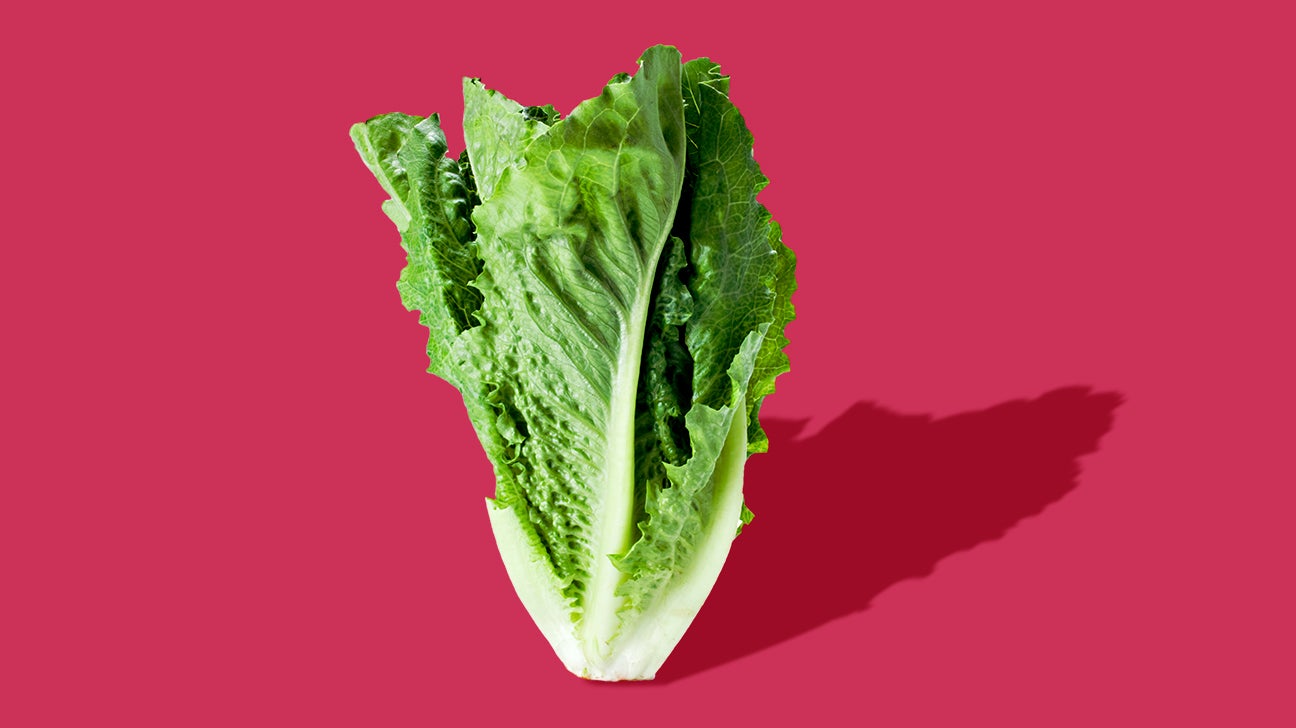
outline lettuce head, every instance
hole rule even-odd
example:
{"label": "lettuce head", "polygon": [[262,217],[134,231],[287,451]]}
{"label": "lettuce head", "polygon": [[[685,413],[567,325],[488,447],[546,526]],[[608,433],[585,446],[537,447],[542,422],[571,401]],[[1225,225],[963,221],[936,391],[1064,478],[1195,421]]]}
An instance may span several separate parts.
{"label": "lettuce head", "polygon": [[621,74],[564,118],[550,106],[521,106],[472,78],[463,81],[465,154],[451,158],[437,116],[383,115],[353,126],[351,135],[362,158],[390,197],[382,207],[398,229],[408,260],[397,285],[404,303],[428,329],[429,370],[458,389],[497,479],[487,510],[503,563],[521,601],[566,667],[581,677],[600,680],[651,679],[699,611],[749,513],[742,499],[745,460],[768,446],[757,415],[777,376],[788,370],[784,331],[792,316],[795,259],[757,194],[768,183],[753,158],[751,134],[729,97],[729,79],[705,57],[683,63],[677,49],[660,45],[644,52],[635,75]]}

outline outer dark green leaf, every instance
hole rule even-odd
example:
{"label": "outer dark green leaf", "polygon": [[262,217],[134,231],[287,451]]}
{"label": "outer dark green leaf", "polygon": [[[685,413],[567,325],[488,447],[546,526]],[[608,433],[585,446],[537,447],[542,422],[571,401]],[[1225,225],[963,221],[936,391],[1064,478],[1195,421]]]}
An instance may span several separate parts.
{"label": "outer dark green leaf", "polygon": [[474,315],[483,299],[472,283],[482,268],[476,255],[471,210],[474,203],[470,169],[446,157],[447,145],[436,114],[425,119],[393,112],[353,126],[350,133],[364,161],[391,197],[382,207],[398,228],[408,259],[397,286],[407,309],[420,311],[420,320],[429,330],[428,352],[431,372],[459,387],[460,372],[451,355],[454,337],[475,325]]}

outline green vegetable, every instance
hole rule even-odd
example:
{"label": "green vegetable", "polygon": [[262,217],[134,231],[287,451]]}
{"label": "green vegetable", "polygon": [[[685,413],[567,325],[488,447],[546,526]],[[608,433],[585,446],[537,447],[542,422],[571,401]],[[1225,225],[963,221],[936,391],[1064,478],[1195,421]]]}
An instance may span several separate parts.
{"label": "green vegetable", "polygon": [[707,58],[683,63],[676,49],[659,45],[644,52],[637,75],[621,74],[562,120],[552,107],[524,107],[468,78],[464,82],[466,152],[451,159],[437,118],[388,113],[351,128],[362,158],[391,197],[382,208],[397,225],[409,260],[397,284],[404,303],[429,330],[430,371],[458,388],[497,478],[496,496],[486,503],[503,562],[522,602],[569,670],[583,677],[602,680],[651,679],[698,612],[749,512],[742,503],[745,458],[769,445],[757,419],[761,402],[788,367],[783,329],[791,319],[795,259],[756,194],[767,184],[752,156],[752,137],[728,96],[728,78]]}

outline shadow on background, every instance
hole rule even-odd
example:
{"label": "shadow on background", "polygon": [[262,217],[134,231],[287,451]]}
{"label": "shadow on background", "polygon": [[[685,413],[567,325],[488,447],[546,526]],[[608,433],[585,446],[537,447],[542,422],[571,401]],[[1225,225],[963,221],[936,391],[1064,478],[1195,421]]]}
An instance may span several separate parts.
{"label": "shadow on background", "polygon": [[1081,456],[1095,452],[1123,398],[1117,393],[1095,393],[1083,386],[1051,390],[1037,399],[1011,401],[983,410],[941,418],[898,414],[871,403],[859,402],[813,437],[798,437],[807,421],[772,420],[765,425],[773,446],[748,462],[745,490],[757,520],[740,536],[711,596],[656,680],[669,683],[792,639],[832,620],[867,608],[876,596],[900,581],[928,575],[943,558],[999,537],[1024,518],[1035,515],[1076,487]]}

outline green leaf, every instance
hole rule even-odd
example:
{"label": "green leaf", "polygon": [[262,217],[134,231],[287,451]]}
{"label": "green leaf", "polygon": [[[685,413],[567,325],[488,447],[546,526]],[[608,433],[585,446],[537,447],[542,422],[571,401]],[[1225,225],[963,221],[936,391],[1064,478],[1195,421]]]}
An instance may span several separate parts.
{"label": "green leaf", "polygon": [[559,119],[553,107],[524,107],[494,90],[486,89],[478,79],[464,78],[463,85],[465,112],[464,117],[465,151],[472,164],[478,192],[482,200],[489,200],[505,171],[525,163],[523,154],[531,141],[548,131],[549,126]]}
{"label": "green leaf", "polygon": [[458,386],[461,379],[450,352],[454,338],[461,332],[476,325],[474,316],[483,299],[472,283],[481,270],[481,261],[476,255],[471,211],[475,201],[469,168],[446,156],[446,140],[435,114],[427,118],[395,113],[377,117],[353,126],[350,133],[362,158],[391,197],[382,207],[398,228],[408,261],[397,285],[406,308],[421,311],[420,322],[429,329],[428,351],[431,372]]}
{"label": "green leaf", "polygon": [[577,623],[577,638],[592,659],[600,658],[617,629],[619,573],[607,557],[623,553],[631,544],[634,514],[634,435],[636,392],[653,285],[678,202],[683,175],[684,140],[679,57],[673,49],[655,49],[644,55],[640,72],[630,81],[612,84],[528,144],[522,163],[500,174],[501,183],[474,214],[484,269],[476,284],[485,298],[478,315],[483,325],[464,334],[465,359],[474,369],[466,399],[478,399],[494,412],[494,422],[477,423],[497,471],[497,502],[514,513],[524,533],[531,529],[545,548]]}
{"label": "green leaf", "polygon": [[[684,64],[683,81],[688,145],[685,184],[674,232],[688,252],[687,296],[663,285],[662,296],[689,301],[688,316],[675,316],[692,379],[687,385],[676,383],[669,390],[684,398],[678,406],[656,404],[658,445],[663,454],[689,453],[687,462],[663,456],[666,479],[644,478],[642,535],[626,556],[615,561],[627,578],[621,588],[630,635],[650,629],[661,642],[665,631],[682,633],[701,603],[690,604],[704,582],[708,590],[728,553],[729,543],[751,515],[742,502],[742,464],[748,453],[749,418],[755,423],[755,412],[749,405],[749,386],[762,353],[766,356],[759,387],[771,386],[782,350],[782,328],[790,314],[789,291],[779,291],[780,273],[791,274],[780,262],[781,241],[766,209],[755,200],[767,182],[752,156],[752,137],[727,95],[728,80],[711,61],[700,59]],[[688,447],[674,448],[677,430],[662,423],[672,422],[684,408]],[[660,346],[676,348],[677,331],[666,324]],[[650,368],[643,386],[651,393],[665,389],[652,378],[661,365]],[[662,625],[670,614],[687,616],[668,628]],[[685,267],[671,264],[669,282]],[[663,370],[682,372],[686,367],[678,365]]]}

